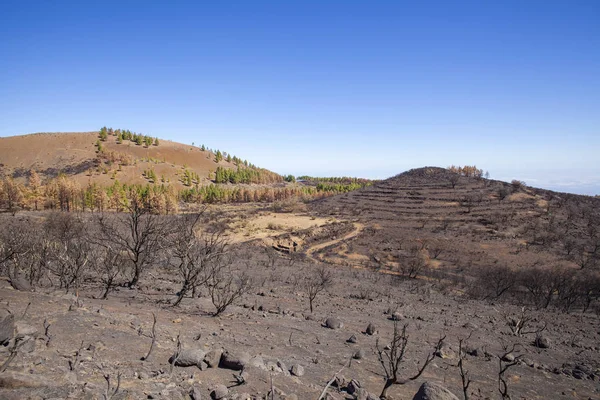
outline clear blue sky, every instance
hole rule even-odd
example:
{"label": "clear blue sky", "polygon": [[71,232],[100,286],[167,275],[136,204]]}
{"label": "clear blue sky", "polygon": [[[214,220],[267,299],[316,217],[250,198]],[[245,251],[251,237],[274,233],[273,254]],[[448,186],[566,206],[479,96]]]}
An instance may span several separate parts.
{"label": "clear blue sky", "polygon": [[600,192],[600,1],[441,1],[437,2],[373,1],[166,1],[159,5],[149,1],[48,1],[0,0],[0,136],[46,131],[91,131],[104,125],[126,128],[167,139],[222,149],[284,174],[345,175],[384,178],[408,169],[427,165],[476,164],[500,180],[521,179],[532,185],[591,194]]}

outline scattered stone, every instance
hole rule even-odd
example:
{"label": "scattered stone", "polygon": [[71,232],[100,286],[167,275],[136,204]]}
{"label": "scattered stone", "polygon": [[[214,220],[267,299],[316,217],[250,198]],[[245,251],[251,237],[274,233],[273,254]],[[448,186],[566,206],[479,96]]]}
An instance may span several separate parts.
{"label": "scattered stone", "polygon": [[14,317],[12,314],[8,314],[0,323],[0,345],[4,345],[8,343],[14,336],[15,332]]}
{"label": "scattered stone", "polygon": [[515,360],[515,356],[511,353],[508,353],[502,357],[502,361],[507,362],[511,362]]}
{"label": "scattered stone", "polygon": [[20,347],[21,351],[25,352],[26,353],[30,353],[34,352],[36,347],[36,343],[35,339],[29,336],[25,336],[23,339],[23,343]]}
{"label": "scattered stone", "polygon": [[347,393],[352,395],[353,394],[358,391],[359,388],[361,388],[361,386],[360,382],[354,379],[352,379],[348,384],[346,388]]}
{"label": "scattered stone", "polygon": [[190,390],[189,395],[191,399],[192,400],[201,400],[202,396],[200,387],[197,385],[193,385],[193,386]]}
{"label": "scattered stone", "polygon": [[353,358],[357,360],[361,360],[362,359],[365,357],[365,351],[363,349],[359,349],[353,354]]}
{"label": "scattered stone", "polygon": [[336,388],[340,389],[346,386],[347,380],[343,375],[337,375],[334,380],[332,384],[333,387],[338,387]]}
{"label": "scattered stone", "polygon": [[484,352],[480,349],[476,347],[472,347],[468,345],[466,345],[465,348],[465,353],[471,356],[475,357],[479,357],[484,356]]}
{"label": "scattered stone", "polygon": [[468,322],[464,324],[463,327],[464,328],[471,330],[475,330],[479,327],[471,322]]}
{"label": "scattered stone", "polygon": [[169,359],[169,364],[174,363],[175,366],[183,367],[198,366],[199,368],[205,356],[205,352],[200,349],[182,349],[179,355],[176,360],[177,354],[173,354]]}
{"label": "scattered stone", "polygon": [[262,357],[258,355],[251,358],[249,364],[254,367],[257,368],[261,369],[266,370],[266,366]]}
{"label": "scattered stone", "polygon": [[277,363],[277,365],[282,371],[285,375],[289,375],[290,373],[287,367],[282,361],[278,360]]}
{"label": "scattered stone", "polygon": [[19,291],[32,291],[32,288],[30,284],[25,277],[21,274],[17,274],[15,277],[10,279],[10,283],[13,288]]}
{"label": "scattered stone", "polygon": [[353,398],[356,400],[379,400],[379,397],[375,395],[370,393],[366,390],[364,388],[360,388],[354,393]]}
{"label": "scattered stone", "polygon": [[272,372],[279,373],[283,372],[283,371],[275,362],[269,361],[268,363],[267,361],[266,368],[267,370]]}
{"label": "scattered stone", "polygon": [[424,382],[421,386],[418,391],[413,398],[413,400],[459,400],[456,396],[442,386],[432,382]]}
{"label": "scattered stone", "polygon": [[21,320],[19,320],[14,323],[16,333],[15,337],[18,338],[23,338],[27,336],[31,336],[33,337],[37,336],[38,332],[38,329],[32,326]]}
{"label": "scattered stone", "polygon": [[292,375],[299,377],[303,376],[305,372],[303,367],[302,366],[298,364],[294,364],[291,369],[290,371]]}
{"label": "scattered stone", "polygon": [[545,349],[550,348],[551,344],[551,342],[549,338],[545,336],[537,336],[534,342],[534,344],[536,347]]}
{"label": "scattered stone", "polygon": [[443,342],[439,350],[436,351],[435,355],[443,359],[450,359],[454,357],[454,354],[449,344],[445,342]]}
{"label": "scattered stone", "polygon": [[219,366],[221,368],[229,369],[234,370],[241,370],[250,362],[250,357],[248,353],[244,352],[235,353],[227,351],[224,351],[221,356]]}
{"label": "scattered stone", "polygon": [[334,317],[330,317],[326,319],[324,326],[330,329],[339,329],[343,327],[343,323],[338,319]]}
{"label": "scattered stone", "polygon": [[209,368],[217,368],[219,365],[222,354],[222,350],[220,349],[214,349],[210,351],[204,356],[204,357],[203,361],[207,364]]}
{"label": "scattered stone", "polygon": [[366,334],[369,335],[374,335],[377,331],[375,325],[371,323],[369,323],[365,331]]}
{"label": "scattered stone", "polygon": [[149,378],[149,375],[144,371],[139,371],[137,374],[137,378],[140,380],[145,380]]}
{"label": "scattered stone", "polygon": [[347,342],[350,343],[357,343],[357,337],[353,334],[348,340],[347,338]]}
{"label": "scattered stone", "polygon": [[390,320],[395,321],[399,321],[403,319],[403,315],[402,314],[398,312],[394,312],[389,318]]}
{"label": "scattered stone", "polygon": [[219,384],[214,389],[210,394],[212,399],[214,400],[218,400],[225,399],[229,393],[228,389],[225,385]]}

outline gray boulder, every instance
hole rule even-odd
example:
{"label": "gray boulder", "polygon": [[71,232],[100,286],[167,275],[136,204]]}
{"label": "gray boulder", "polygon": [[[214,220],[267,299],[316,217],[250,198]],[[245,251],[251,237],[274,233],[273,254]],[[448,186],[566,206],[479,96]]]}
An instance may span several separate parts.
{"label": "gray boulder", "polygon": [[228,396],[229,392],[228,388],[225,385],[219,384],[213,390],[210,395],[213,400],[220,400],[225,398]]}
{"label": "gray boulder", "polygon": [[27,336],[34,337],[35,337],[39,334],[38,329],[27,323],[21,320],[15,322],[14,327],[15,325],[16,337],[19,338],[23,338]]}
{"label": "gray boulder", "polygon": [[204,356],[204,357],[203,361],[207,364],[209,368],[218,368],[222,354],[222,350],[220,349],[214,349],[210,351]]}
{"label": "gray boulder", "polygon": [[395,321],[399,321],[403,319],[403,315],[402,314],[398,312],[394,312],[389,318],[390,320]]}
{"label": "gray boulder", "polygon": [[194,384],[192,388],[190,390],[189,395],[191,399],[192,400],[202,400],[201,389],[197,384]]}
{"label": "gray boulder", "polygon": [[32,291],[32,288],[30,284],[26,278],[22,275],[18,274],[11,278],[10,279],[10,283],[13,288],[19,291]]}
{"label": "gray boulder", "polygon": [[366,354],[364,350],[363,349],[359,349],[353,354],[353,358],[357,360],[360,360],[364,358]]}
{"label": "gray boulder", "polygon": [[224,351],[221,356],[219,366],[221,368],[229,369],[238,371],[243,369],[250,361],[250,357],[248,353],[244,352],[239,352],[235,353],[227,351]]}
{"label": "gray boulder", "polygon": [[302,366],[298,364],[294,364],[291,369],[290,371],[292,375],[299,377],[303,376],[305,372],[303,367]]}
{"label": "gray boulder", "polygon": [[456,396],[442,386],[432,382],[424,382],[421,386],[418,391],[413,398],[413,400],[459,400]]}
{"label": "gray boulder", "polygon": [[551,344],[551,342],[549,338],[545,336],[541,335],[543,336],[537,336],[534,342],[534,344],[536,347],[545,349],[550,348]]}
{"label": "gray boulder", "polygon": [[339,329],[343,327],[343,323],[338,319],[334,317],[330,317],[326,319],[324,326],[330,329]]}
{"label": "gray boulder", "polygon": [[375,325],[371,323],[369,323],[365,331],[366,334],[369,335],[374,335],[377,331]]}
{"label": "gray boulder", "polygon": [[178,357],[176,358],[177,354],[173,354],[169,359],[169,364],[173,364],[180,367],[200,366],[205,356],[205,352],[199,349],[182,349]]}

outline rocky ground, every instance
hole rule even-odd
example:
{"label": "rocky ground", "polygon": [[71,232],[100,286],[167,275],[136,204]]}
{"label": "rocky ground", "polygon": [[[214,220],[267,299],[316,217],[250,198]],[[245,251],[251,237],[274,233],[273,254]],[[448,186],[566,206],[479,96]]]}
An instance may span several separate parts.
{"label": "rocky ground", "polygon": [[[382,348],[391,341],[394,319],[401,325],[407,324],[409,344],[401,369],[401,377],[413,376],[440,337],[445,336],[444,345],[421,377],[404,385],[394,385],[389,392],[391,399],[411,399],[425,380],[441,384],[460,398],[462,394],[458,364],[458,339],[465,339],[464,367],[472,381],[469,390],[470,398],[499,398],[498,385],[499,356],[514,348],[501,364],[517,361],[505,374],[512,399],[600,398],[600,323],[598,315],[531,311],[530,331],[547,325],[537,343],[535,334],[513,335],[506,318],[519,316],[520,308],[469,300],[457,293],[440,293],[432,283],[418,280],[401,280],[393,276],[349,267],[334,267],[334,285],[316,298],[316,309],[309,313],[307,296],[299,278],[309,273],[314,266],[289,262],[281,256],[273,268],[265,268],[260,258],[249,256],[255,286],[253,290],[219,317],[211,317],[212,305],[204,292],[199,299],[186,298],[178,308],[168,306],[176,290],[171,272],[159,269],[148,272],[137,290],[120,289],[105,300],[95,299],[98,290],[82,289],[77,296],[49,289],[32,292],[15,291],[5,280],[0,284],[0,302],[4,317],[11,313],[14,323],[13,338],[0,348],[1,361],[8,359],[16,337],[20,344],[14,358],[0,375],[0,399],[47,399],[80,398],[93,399],[266,398],[273,387],[274,399],[317,399],[334,375],[338,377],[327,391],[331,399],[376,397],[384,386],[384,376],[376,351],[377,340]],[[155,344],[149,359],[142,360],[151,346],[153,313],[156,317]],[[169,359],[177,350],[179,340],[181,345],[179,364],[192,366],[170,366]],[[119,390],[112,394],[120,376]]]}

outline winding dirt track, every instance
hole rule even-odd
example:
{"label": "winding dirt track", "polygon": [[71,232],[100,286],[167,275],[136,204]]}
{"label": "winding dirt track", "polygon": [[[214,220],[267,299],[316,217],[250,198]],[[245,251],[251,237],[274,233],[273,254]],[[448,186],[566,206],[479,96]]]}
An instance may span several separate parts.
{"label": "winding dirt track", "polygon": [[317,244],[306,249],[306,257],[314,261],[327,261],[325,260],[319,260],[314,257],[313,253],[317,251],[340,242],[348,240],[353,238],[360,234],[364,230],[364,225],[357,223],[353,223],[355,229],[351,232],[347,234],[340,238],[332,240]]}

